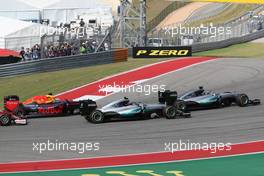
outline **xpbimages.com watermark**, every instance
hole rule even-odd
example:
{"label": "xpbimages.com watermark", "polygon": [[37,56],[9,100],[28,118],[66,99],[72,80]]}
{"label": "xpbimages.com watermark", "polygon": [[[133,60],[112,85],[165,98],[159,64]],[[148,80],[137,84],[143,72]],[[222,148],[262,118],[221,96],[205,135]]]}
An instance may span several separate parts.
{"label": "xpbimages.com watermark", "polygon": [[170,152],[173,153],[178,151],[189,150],[196,150],[210,151],[210,153],[216,153],[220,151],[231,151],[232,148],[231,143],[219,143],[215,142],[211,143],[204,142],[202,143],[194,142],[188,141],[190,140],[184,141],[180,140],[176,142],[170,142],[164,143],[164,149],[166,152]]}
{"label": "xpbimages.com watermark", "polygon": [[84,154],[86,152],[90,152],[99,151],[100,149],[100,143],[98,142],[64,142],[56,140],[54,141],[48,140],[44,142],[35,142],[32,144],[32,148],[34,152],[39,152],[37,153],[41,154],[45,152],[59,151],[72,152],[76,152],[80,154]]}
{"label": "xpbimages.com watermark", "polygon": [[133,85],[128,85],[124,83],[118,83],[114,82],[113,84],[105,85],[99,85],[99,92],[105,92],[106,94],[110,94],[114,92],[129,93],[142,93],[145,95],[149,95],[152,93],[158,93],[159,91],[164,92],[166,89],[166,85],[154,85],[156,84],[150,85],[143,85],[139,84]]}
{"label": "xpbimages.com watermark", "polygon": [[68,35],[68,37],[73,38],[82,38],[86,36],[86,34],[90,34],[97,35],[101,34],[103,32],[101,29],[97,28],[89,27],[90,26],[84,27],[73,28],[61,27],[57,27],[43,26],[39,26],[34,28],[33,28],[31,32],[33,36],[38,36],[42,37],[44,35],[48,35],[46,36],[53,35],[64,35],[62,36]]}
{"label": "xpbimages.com watermark", "polygon": [[202,24],[199,26],[192,26],[184,25],[180,24],[175,26],[169,27],[165,27],[161,29],[164,31],[165,31],[165,35],[169,35],[172,37],[178,36],[193,35],[208,35],[212,38],[216,37],[218,35],[228,35],[232,34],[232,28],[230,27],[218,26],[214,26],[213,23],[210,23],[210,24],[206,26]]}

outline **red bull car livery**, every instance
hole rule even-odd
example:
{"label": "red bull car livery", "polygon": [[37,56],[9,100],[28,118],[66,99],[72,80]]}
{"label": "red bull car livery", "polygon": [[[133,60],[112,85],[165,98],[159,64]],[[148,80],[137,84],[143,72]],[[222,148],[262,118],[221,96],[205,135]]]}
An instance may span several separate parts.
{"label": "red bull car livery", "polygon": [[76,102],[67,100],[61,100],[51,95],[37,96],[35,96],[29,99],[24,102],[20,102],[19,97],[15,95],[10,95],[12,96],[8,96],[4,97],[4,109],[9,112],[12,112],[14,115],[22,117],[23,116],[29,117],[44,116],[62,116],[74,114],[79,112],[79,110],[80,102]]}

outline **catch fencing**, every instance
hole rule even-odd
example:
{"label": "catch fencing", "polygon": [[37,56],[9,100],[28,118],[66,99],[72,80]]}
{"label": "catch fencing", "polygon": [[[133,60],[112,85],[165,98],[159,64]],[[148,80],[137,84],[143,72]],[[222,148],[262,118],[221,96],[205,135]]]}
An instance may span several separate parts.
{"label": "catch fencing", "polygon": [[[256,32],[242,36],[228,39],[224,40],[211,42],[205,43],[197,43],[192,45],[192,51],[193,53],[205,51],[216,49],[224,48],[233,45],[243,43],[255,40],[264,37],[264,29],[263,29]],[[132,48],[129,48],[128,53],[129,51],[129,56],[133,56],[133,52]],[[180,46],[179,44],[178,46]]]}
{"label": "catch fencing", "polygon": [[261,31],[254,32],[254,33],[239,37],[233,38],[228,39],[220,41],[206,43],[202,43],[194,44],[192,46],[192,51],[195,52],[208,51],[208,50],[224,48],[233,45],[243,43],[258,39],[264,37],[264,30],[259,30]]}
{"label": "catch fencing", "polygon": [[224,24],[219,25],[205,26],[197,26],[195,27],[185,23],[181,24],[176,24],[173,26],[168,26],[161,30],[155,32],[149,35],[150,38],[157,38],[162,39],[164,46],[177,46],[192,45],[200,43],[208,43],[222,41],[234,38],[245,36],[258,31],[264,29],[264,16],[258,14],[264,10],[264,6],[256,6],[251,13],[247,13],[240,17],[232,20]]}

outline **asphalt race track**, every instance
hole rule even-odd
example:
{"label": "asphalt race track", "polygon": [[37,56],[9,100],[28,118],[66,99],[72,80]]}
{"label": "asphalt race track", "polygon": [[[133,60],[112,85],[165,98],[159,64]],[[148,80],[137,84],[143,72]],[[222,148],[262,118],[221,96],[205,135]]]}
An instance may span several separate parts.
{"label": "asphalt race track", "polygon": [[[169,120],[163,118],[140,121],[111,122],[97,125],[88,123],[85,119],[80,116],[74,116],[54,118],[49,118],[31,119],[29,125],[25,126],[0,127],[0,162],[62,159],[79,158],[85,158],[95,156],[103,156],[129,154],[138,153],[164,151],[164,143],[184,141],[197,142],[212,142],[235,143],[260,140],[264,140],[264,110],[263,105],[242,108],[234,106],[229,108],[192,112],[193,118]],[[207,89],[218,91],[232,91],[245,92],[252,98],[259,98],[264,99],[264,59],[233,59],[222,59],[198,65],[191,68],[169,74],[149,81],[143,84],[165,84],[167,89],[177,90],[180,94],[189,89],[195,88],[201,84]],[[48,142],[46,140],[64,142],[100,142],[100,151],[89,151],[82,154],[70,151],[47,151],[41,154],[33,150],[33,143],[40,142]],[[120,93],[107,97],[97,103],[103,105],[116,99],[126,96],[133,100],[149,103],[153,103],[157,102],[157,95],[153,94],[146,96],[142,93],[131,93],[127,94]]]}

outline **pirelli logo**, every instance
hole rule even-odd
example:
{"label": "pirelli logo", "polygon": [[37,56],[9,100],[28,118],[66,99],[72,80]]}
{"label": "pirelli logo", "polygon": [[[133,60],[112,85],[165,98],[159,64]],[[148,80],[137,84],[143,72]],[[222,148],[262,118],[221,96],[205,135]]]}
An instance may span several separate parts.
{"label": "pirelli logo", "polygon": [[133,50],[133,57],[136,58],[160,58],[177,57],[183,57],[192,56],[192,48],[188,46],[180,46],[178,47],[134,47]]}

